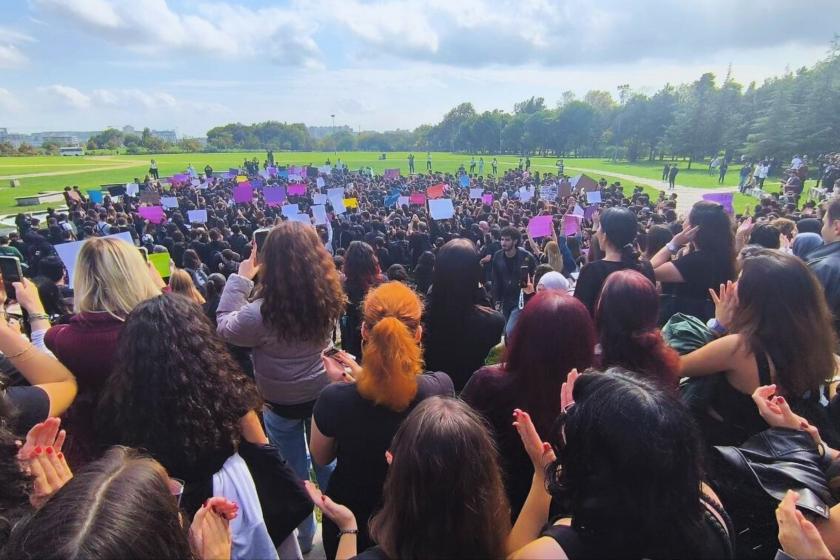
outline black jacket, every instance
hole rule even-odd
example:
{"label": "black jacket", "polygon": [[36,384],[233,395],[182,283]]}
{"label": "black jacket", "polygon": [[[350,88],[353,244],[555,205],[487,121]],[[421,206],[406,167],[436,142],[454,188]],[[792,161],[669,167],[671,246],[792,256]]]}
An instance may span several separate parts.
{"label": "black jacket", "polygon": [[808,265],[815,274],[823,287],[828,304],[835,318],[834,326],[836,332],[840,333],[840,240],[813,250],[808,256]]}
{"label": "black jacket", "polygon": [[518,299],[520,287],[520,269],[523,265],[528,267],[529,274],[533,274],[536,267],[536,261],[532,254],[520,247],[517,251],[513,267],[507,266],[504,250],[500,250],[495,253],[491,262],[491,274],[493,298],[495,302],[505,302],[509,305]]}

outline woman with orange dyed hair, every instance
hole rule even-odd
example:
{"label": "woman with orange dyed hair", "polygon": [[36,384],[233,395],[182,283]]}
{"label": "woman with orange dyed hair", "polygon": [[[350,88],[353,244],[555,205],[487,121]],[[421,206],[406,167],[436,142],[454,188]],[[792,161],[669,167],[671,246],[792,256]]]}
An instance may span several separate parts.
{"label": "woman with orange dyed hair", "polygon": [[[370,291],[364,302],[361,333],[364,346],[364,365],[360,366],[344,352],[323,360],[332,377],[344,377],[345,383],[332,384],[322,391],[314,407],[310,452],[315,463],[325,465],[336,459],[336,467],[326,490],[332,499],[350,508],[358,521],[358,549],[363,550],[372,545],[368,532],[368,520],[379,504],[387,469],[386,455],[393,437],[404,418],[424,399],[436,395],[454,395],[452,380],[443,372],[424,373],[421,344],[422,330],[421,321],[422,305],[418,297],[410,288],[399,282],[388,282]],[[335,558],[339,537],[338,527],[324,517],[323,537],[327,558]]]}

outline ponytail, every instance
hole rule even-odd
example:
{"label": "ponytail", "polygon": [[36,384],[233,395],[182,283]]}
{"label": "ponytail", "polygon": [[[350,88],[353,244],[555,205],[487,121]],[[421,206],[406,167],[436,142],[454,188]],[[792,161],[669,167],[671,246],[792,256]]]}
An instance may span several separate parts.
{"label": "ponytail", "polygon": [[364,356],[363,371],[357,380],[357,389],[361,396],[377,404],[398,412],[405,410],[414,399],[417,392],[417,376],[422,367],[422,351],[413,333],[403,321],[392,315],[384,317],[369,328],[367,342],[364,348]]}
{"label": "ponytail", "polygon": [[630,268],[638,270],[640,267],[640,253],[636,249],[635,244],[631,242],[624,245],[621,249],[621,261]]}

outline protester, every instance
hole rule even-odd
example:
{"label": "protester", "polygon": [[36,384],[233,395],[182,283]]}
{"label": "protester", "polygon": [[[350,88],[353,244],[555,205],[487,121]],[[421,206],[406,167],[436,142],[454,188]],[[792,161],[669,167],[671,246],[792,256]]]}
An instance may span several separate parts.
{"label": "protester", "polygon": [[490,349],[500,342],[505,318],[497,311],[493,310],[485,290],[480,286],[481,272],[478,253],[470,239],[457,239],[447,243],[437,253],[434,270],[433,283],[426,300],[423,339],[425,363],[429,370],[446,372],[452,380],[456,391],[460,391],[473,373],[483,365]]}
{"label": "protester", "polygon": [[825,297],[834,318],[834,325],[835,333],[840,333],[840,198],[834,198],[826,206],[823,218],[822,237],[824,241],[824,246],[813,250],[807,254],[808,265],[816,276],[824,291]]}
{"label": "protester", "polygon": [[[331,376],[346,382],[332,384],[323,391],[315,405],[310,448],[315,463],[324,466],[336,460],[336,468],[327,485],[320,485],[335,502],[346,505],[359,521],[357,540],[359,549],[363,550],[371,545],[367,521],[379,505],[387,468],[385,454],[400,424],[417,404],[432,395],[454,395],[452,381],[444,372],[423,373],[421,302],[415,293],[400,282],[389,282],[371,290],[364,301],[361,332],[366,345],[365,359],[361,367],[345,351],[325,360]],[[327,558],[335,558],[339,542],[337,525],[325,520],[322,532]]]}
{"label": "protester", "polygon": [[[331,345],[331,335],[345,302],[338,273],[314,230],[295,222],[285,222],[271,229],[260,252],[258,265],[256,250],[240,266],[239,272],[229,277],[217,309],[218,333],[228,343],[252,349],[256,384],[265,402],[263,417],[269,437],[302,480],[308,479],[311,465],[307,449],[307,435],[316,399],[329,383],[321,357],[322,351]],[[314,517],[310,516],[300,531],[299,539],[303,552],[311,549],[316,527]],[[314,470],[320,485],[326,487],[332,470],[326,462]],[[256,286],[255,299],[248,299]],[[253,280],[260,273],[256,285]]]}
{"label": "protester", "polygon": [[525,276],[533,275],[536,265],[534,256],[519,246],[522,234],[512,226],[501,230],[501,241],[502,249],[493,255],[491,265],[491,273],[493,296],[498,310],[502,312],[506,320],[518,303],[520,289],[523,285],[523,271]]}
{"label": "protester", "polygon": [[361,327],[361,314],[360,307],[368,291],[384,281],[378,261],[371,246],[361,241],[354,241],[350,245],[345,256],[343,271],[343,282],[347,303],[344,314],[341,318],[341,328],[342,346],[346,351],[361,361],[362,356]]}
{"label": "protester", "polygon": [[174,269],[171,274],[168,285],[171,292],[182,295],[200,305],[204,305],[206,301],[196,287],[190,274],[185,269]]}
{"label": "protester", "polygon": [[[395,434],[385,456],[389,466],[382,493],[382,507],[370,521],[371,536],[378,545],[356,556],[361,549],[354,537],[359,524],[353,511],[323,494],[310,484],[308,488],[315,504],[341,529],[337,558],[381,559],[412,558],[500,558],[505,556],[505,541],[510,526],[499,464],[499,454],[485,425],[472,409],[461,401],[436,396],[427,398],[410,413]],[[472,460],[464,462],[468,455]]]}
{"label": "protester", "polygon": [[522,507],[531,482],[531,465],[511,424],[510,413],[515,408],[531,410],[536,425],[545,431],[550,429],[557,415],[561,388],[569,371],[576,368],[583,371],[592,365],[596,336],[589,314],[580,302],[561,291],[547,290],[536,294],[523,309],[506,349],[502,363],[479,369],[470,379],[460,396],[483,415],[491,425],[499,448],[506,489],[514,517]]}

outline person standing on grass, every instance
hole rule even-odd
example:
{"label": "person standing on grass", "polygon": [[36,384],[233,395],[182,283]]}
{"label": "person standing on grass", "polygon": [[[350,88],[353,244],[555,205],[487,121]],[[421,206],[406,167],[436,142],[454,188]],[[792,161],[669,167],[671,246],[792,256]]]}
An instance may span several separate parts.
{"label": "person standing on grass", "polygon": [[752,164],[749,162],[745,162],[739,173],[739,190],[742,194],[745,190],[745,186],[753,170]]}
{"label": "person standing on grass", "polygon": [[558,159],[556,163],[557,171],[557,176],[559,177],[563,176],[564,172],[564,163],[562,159]]}
{"label": "person standing on grass", "polygon": [[470,162],[470,175],[473,175],[475,171],[476,163],[474,156],[472,156]]}
{"label": "person standing on grass", "polygon": [[496,158],[494,157],[491,164],[492,172],[493,175],[496,176],[498,172],[498,163]]}
{"label": "person standing on grass", "polygon": [[666,163],[663,169],[662,176],[662,181],[664,181],[668,180],[669,176],[670,168],[670,164]]}
{"label": "person standing on grass", "polygon": [[675,190],[675,179],[679,171],[679,168],[677,164],[673,164],[670,169],[668,176],[669,186],[669,190]]}
{"label": "person standing on grass", "polygon": [[410,153],[408,156],[409,174],[414,174],[415,170],[414,165],[414,158],[415,158],[413,153]]}
{"label": "person standing on grass", "polygon": [[531,161],[529,156],[526,156],[525,163],[525,170],[528,171],[530,170],[531,165]]}
{"label": "person standing on grass", "polygon": [[428,172],[432,172],[432,162],[431,153],[427,151],[427,155],[426,168]]}
{"label": "person standing on grass", "polygon": [[159,180],[159,175],[158,166],[156,160],[152,159],[150,163],[149,173],[155,180]]}
{"label": "person standing on grass", "polygon": [[483,157],[480,157],[478,165],[479,173],[479,175],[483,175],[485,162],[484,163]]}
{"label": "person standing on grass", "polygon": [[728,163],[724,160],[720,162],[719,171],[719,175],[718,184],[722,184],[725,178],[725,176],[728,170]]}

